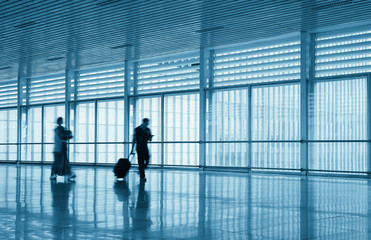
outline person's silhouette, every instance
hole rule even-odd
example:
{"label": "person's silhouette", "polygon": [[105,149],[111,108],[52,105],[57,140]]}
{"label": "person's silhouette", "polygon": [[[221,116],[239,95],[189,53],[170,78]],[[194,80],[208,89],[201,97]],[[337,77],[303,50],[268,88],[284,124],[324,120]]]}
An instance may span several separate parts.
{"label": "person's silhouette", "polygon": [[133,139],[131,153],[129,154],[134,154],[134,146],[136,145],[137,154],[138,154],[137,158],[138,158],[139,171],[140,177],[142,181],[146,181],[147,180],[145,176],[145,170],[147,167],[149,163],[150,157],[150,155],[148,147],[148,141],[152,141],[153,134],[152,136],[151,131],[148,127],[150,122],[149,118],[144,118],[141,125],[135,128],[134,131]]}
{"label": "person's silhouette", "polygon": [[67,141],[72,138],[72,132],[68,130],[67,130],[62,126],[63,122],[63,118],[59,117],[57,120],[57,126],[54,131],[55,132],[54,147],[54,161],[52,166],[50,180],[56,180],[57,176],[58,175],[67,177],[69,180],[73,180],[76,176],[76,174],[71,171],[71,169],[68,157],[67,150]]}
{"label": "person's silhouette", "polygon": [[66,182],[62,183],[51,181],[52,202],[53,214],[53,232],[56,239],[67,239],[70,237],[71,227],[71,218],[69,212],[69,195],[75,183],[71,182]]}

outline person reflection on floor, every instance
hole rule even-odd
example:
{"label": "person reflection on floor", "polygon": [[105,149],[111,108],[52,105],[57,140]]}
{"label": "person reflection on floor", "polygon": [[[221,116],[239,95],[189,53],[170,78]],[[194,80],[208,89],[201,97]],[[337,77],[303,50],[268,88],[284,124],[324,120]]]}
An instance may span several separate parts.
{"label": "person reflection on floor", "polygon": [[53,214],[53,234],[56,239],[69,239],[71,233],[72,221],[71,217],[69,213],[69,196],[70,192],[74,186],[75,182],[61,182],[51,181],[52,202]]}
{"label": "person reflection on floor", "polygon": [[113,188],[114,188],[114,191],[117,197],[120,202],[123,202],[123,222],[124,220],[123,226],[125,231],[128,231],[129,229],[129,204],[130,190],[126,181],[116,181]]}
{"label": "person reflection on floor", "polygon": [[150,206],[150,196],[146,190],[145,192],[145,183],[144,181],[140,181],[138,196],[137,201],[135,208],[132,209],[131,213],[132,219],[133,229],[138,231],[137,234],[141,234],[141,236],[137,236],[138,238],[140,237],[145,238],[150,236],[146,236],[147,234],[146,230],[149,229],[152,224],[152,222],[150,218],[149,210]]}

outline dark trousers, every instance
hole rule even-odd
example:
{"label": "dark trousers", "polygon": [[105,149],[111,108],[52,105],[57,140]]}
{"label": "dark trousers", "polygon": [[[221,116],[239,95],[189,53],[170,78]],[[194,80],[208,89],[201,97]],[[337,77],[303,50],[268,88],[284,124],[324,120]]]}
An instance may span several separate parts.
{"label": "dark trousers", "polygon": [[65,147],[64,146],[62,152],[55,152],[54,155],[54,162],[52,166],[52,168],[51,175],[56,174],[61,176],[65,175],[69,175],[71,174],[71,170],[68,158],[67,157],[67,148]]}
{"label": "dark trousers", "polygon": [[137,150],[138,157],[138,161],[140,177],[143,178],[145,177],[145,167],[146,169],[149,163],[149,160],[150,158],[148,149],[144,149],[146,150]]}

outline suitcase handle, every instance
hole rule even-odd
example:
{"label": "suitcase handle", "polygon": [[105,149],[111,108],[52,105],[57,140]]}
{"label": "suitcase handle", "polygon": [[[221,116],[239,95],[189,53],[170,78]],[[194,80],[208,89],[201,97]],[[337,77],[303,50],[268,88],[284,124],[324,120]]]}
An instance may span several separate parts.
{"label": "suitcase handle", "polygon": [[[134,152],[133,154],[129,154],[129,155],[128,159],[130,163],[131,163],[134,158],[135,154]],[[131,158],[129,157],[132,156]]]}

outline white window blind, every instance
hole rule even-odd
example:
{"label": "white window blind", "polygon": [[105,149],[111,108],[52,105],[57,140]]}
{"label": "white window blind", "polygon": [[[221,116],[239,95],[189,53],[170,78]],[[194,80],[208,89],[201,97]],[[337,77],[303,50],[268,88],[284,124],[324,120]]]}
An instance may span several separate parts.
{"label": "white window blind", "polygon": [[168,91],[172,91],[193,89],[197,89],[199,86],[199,76],[200,62],[198,54],[194,53],[181,56],[171,57],[164,58],[160,60],[147,60],[138,62],[137,71],[137,93],[150,93]]}
{"label": "white window blind", "polygon": [[236,85],[250,83],[287,80],[300,79],[300,41],[298,37],[294,38],[286,39],[268,43],[263,43],[225,49],[218,49],[214,51],[214,86],[221,86]]}
{"label": "white window blind", "polygon": [[17,90],[18,84],[17,80],[11,80],[13,81],[2,82],[0,85],[0,107],[3,107],[16,106],[17,104],[18,91]]}
{"label": "white window blind", "polygon": [[338,31],[329,32],[316,34],[316,41],[315,54],[316,58],[315,63],[316,77],[321,77],[339,75],[362,73],[371,72],[371,26],[367,27]]}
{"label": "white window blind", "polygon": [[77,99],[95,99],[100,98],[111,97],[124,96],[125,89],[124,85],[125,81],[124,70],[124,64],[102,68],[93,69],[79,70],[79,77],[77,85]]}
{"label": "white window blind", "polygon": [[29,103],[32,104],[44,103],[53,102],[60,102],[65,100],[65,74],[61,73],[47,76],[39,77],[35,77],[30,79],[30,84]]}

